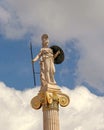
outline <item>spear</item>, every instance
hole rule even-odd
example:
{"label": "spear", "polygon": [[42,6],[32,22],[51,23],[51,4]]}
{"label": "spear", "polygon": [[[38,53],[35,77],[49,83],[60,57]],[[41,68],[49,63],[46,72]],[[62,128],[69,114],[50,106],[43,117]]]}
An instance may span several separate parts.
{"label": "spear", "polygon": [[33,74],[34,86],[36,86],[36,81],[35,74],[34,63],[32,62],[33,58],[32,45],[31,41],[30,43],[30,47],[31,57],[32,68]]}

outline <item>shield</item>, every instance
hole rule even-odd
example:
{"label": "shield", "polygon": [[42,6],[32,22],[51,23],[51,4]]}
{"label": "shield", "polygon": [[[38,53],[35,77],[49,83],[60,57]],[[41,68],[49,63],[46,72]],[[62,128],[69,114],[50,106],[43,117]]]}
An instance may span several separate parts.
{"label": "shield", "polygon": [[54,45],[50,47],[52,49],[53,53],[54,56],[59,50],[60,52],[60,54],[54,59],[54,63],[57,64],[59,64],[63,62],[64,60],[64,54],[63,50],[58,46]]}

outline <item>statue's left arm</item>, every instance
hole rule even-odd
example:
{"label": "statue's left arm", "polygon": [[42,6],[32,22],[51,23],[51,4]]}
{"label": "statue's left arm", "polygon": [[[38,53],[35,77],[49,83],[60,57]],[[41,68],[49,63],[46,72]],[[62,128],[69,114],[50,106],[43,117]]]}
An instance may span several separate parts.
{"label": "statue's left arm", "polygon": [[54,56],[54,60],[60,53],[60,50],[58,50]]}

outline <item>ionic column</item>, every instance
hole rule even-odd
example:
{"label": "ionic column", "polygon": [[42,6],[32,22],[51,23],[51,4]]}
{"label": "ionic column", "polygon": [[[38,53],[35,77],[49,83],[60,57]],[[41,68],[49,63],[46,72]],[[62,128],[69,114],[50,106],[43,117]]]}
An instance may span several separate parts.
{"label": "ionic column", "polygon": [[59,90],[59,93],[54,91],[52,92],[47,91],[45,92],[41,92],[31,100],[32,109],[33,108],[37,110],[41,108],[42,106],[43,112],[43,130],[60,130],[59,125],[59,103],[60,105],[60,106],[65,107],[69,104],[70,100],[68,96],[67,95],[62,93]]}

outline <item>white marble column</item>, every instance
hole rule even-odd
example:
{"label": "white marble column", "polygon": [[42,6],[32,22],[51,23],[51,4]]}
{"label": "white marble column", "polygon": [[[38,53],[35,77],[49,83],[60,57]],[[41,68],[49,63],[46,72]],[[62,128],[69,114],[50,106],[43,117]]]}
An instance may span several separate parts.
{"label": "white marble column", "polygon": [[59,125],[59,114],[58,105],[60,105],[53,102],[50,106],[49,104],[45,106],[43,106],[43,130],[60,130]]}

